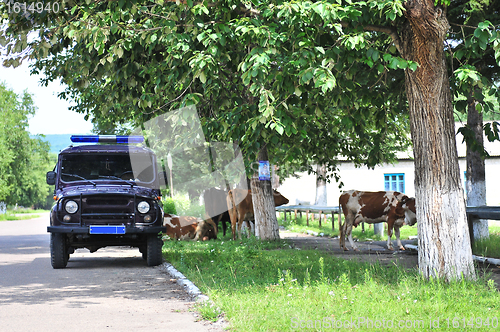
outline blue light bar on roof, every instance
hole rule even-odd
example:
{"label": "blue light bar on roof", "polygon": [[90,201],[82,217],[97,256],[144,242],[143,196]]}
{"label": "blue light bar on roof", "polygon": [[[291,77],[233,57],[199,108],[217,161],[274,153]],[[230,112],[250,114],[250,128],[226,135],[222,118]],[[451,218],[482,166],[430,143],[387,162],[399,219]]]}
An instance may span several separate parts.
{"label": "blue light bar on roof", "polygon": [[136,143],[140,143],[144,142],[144,136],[137,136],[115,135],[71,135],[71,141],[75,143],[116,143],[121,144]]}

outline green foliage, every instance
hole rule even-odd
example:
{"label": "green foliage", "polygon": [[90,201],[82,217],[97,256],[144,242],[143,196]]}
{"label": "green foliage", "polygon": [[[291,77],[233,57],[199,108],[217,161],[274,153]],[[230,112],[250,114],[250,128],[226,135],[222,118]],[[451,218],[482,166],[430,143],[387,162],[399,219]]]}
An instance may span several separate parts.
{"label": "green foliage", "polygon": [[[466,115],[470,104],[486,119],[498,119],[498,101],[500,101],[500,90],[497,83],[499,78],[500,68],[500,26],[491,23],[500,21],[500,15],[498,11],[499,1],[492,0],[490,1],[453,1],[448,9],[451,28],[448,40],[448,54],[452,55],[452,66],[453,74],[451,78],[451,84],[455,98],[454,103],[455,111]],[[467,144],[475,150],[481,151],[483,156],[488,155],[482,146],[478,146],[469,128],[465,127],[460,130]],[[489,140],[498,139],[492,133],[489,123],[484,129]]]}
{"label": "green foliage", "polygon": [[[326,2],[253,2],[250,7],[231,1],[211,6],[200,3],[189,5],[166,2],[162,5],[145,0],[139,1],[66,2],[64,14],[36,17],[34,22],[43,27],[40,31],[40,38],[28,44],[33,51],[29,56],[37,60],[34,71],[46,74],[45,83],[60,78],[70,87],[60,96],[77,101],[74,110],[93,116],[98,130],[107,131],[139,125],[149,119],[172,109],[195,104],[202,120],[205,136],[211,140],[238,142],[244,155],[248,174],[259,150],[265,144],[270,152],[271,163],[285,164],[281,169],[290,171],[320,159],[334,171],[339,156],[344,155],[359,164],[373,165],[394,159],[394,151],[407,147],[409,126],[401,82],[404,73],[393,70],[409,68],[416,70],[417,65],[398,57],[390,39],[386,35],[361,31],[358,26],[398,21],[404,12],[400,1],[358,2],[342,5]],[[25,45],[20,41],[32,23],[11,13],[8,17],[10,24],[3,37],[9,45]],[[380,16],[373,21],[366,15],[371,11],[380,12]],[[344,28],[340,21],[352,21],[352,26]],[[5,64],[17,64],[8,59]]]}
{"label": "green foliage", "polygon": [[163,202],[164,213],[179,215],[184,216],[192,216],[200,218],[204,218],[205,210],[204,205],[201,205],[197,202],[192,202],[187,194],[177,194],[172,197],[167,197]]}
{"label": "green foliage", "polygon": [[50,192],[50,188],[45,182],[45,173],[53,167],[49,161],[48,144],[39,137],[31,138],[27,129],[29,116],[33,115],[36,109],[33,103],[31,95],[26,92],[21,96],[6,88],[4,84],[0,82],[0,124],[1,128],[0,135],[0,201],[4,201],[9,205],[19,204],[23,206],[48,207],[46,202]]}
{"label": "green foliage", "polygon": [[163,202],[163,205],[164,213],[169,214],[173,214],[177,215],[176,206],[176,204],[173,198],[169,197],[166,197]]}
{"label": "green foliage", "polygon": [[20,209],[16,209],[8,209],[5,214],[0,214],[0,221],[11,220],[25,220],[29,219],[38,218],[42,213],[46,213],[49,211],[45,210]]}

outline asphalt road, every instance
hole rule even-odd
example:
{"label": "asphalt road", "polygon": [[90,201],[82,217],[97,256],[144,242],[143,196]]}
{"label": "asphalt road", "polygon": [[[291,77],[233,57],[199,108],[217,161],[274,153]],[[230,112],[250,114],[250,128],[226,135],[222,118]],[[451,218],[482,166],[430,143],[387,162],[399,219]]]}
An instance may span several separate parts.
{"label": "asphalt road", "polygon": [[159,267],[148,267],[137,249],[127,248],[104,248],[92,254],[87,249],[80,249],[71,255],[67,268],[55,270],[50,265],[49,236],[46,230],[48,223],[48,213],[39,218],[20,221],[0,221],[0,331],[86,331],[224,331],[220,325],[199,321],[190,309],[194,302],[187,293]]}

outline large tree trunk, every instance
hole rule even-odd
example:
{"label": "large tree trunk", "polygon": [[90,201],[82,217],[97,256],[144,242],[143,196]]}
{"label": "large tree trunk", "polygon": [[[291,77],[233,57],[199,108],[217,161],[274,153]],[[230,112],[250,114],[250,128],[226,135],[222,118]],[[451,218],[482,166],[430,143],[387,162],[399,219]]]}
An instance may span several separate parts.
{"label": "large tree trunk", "polygon": [[[271,185],[271,181],[260,181],[258,177],[258,172],[255,172],[251,180],[251,188],[255,222],[255,235],[262,240],[279,240],[279,228],[276,216],[273,192]],[[267,147],[264,146],[260,151],[258,155],[258,160],[269,160],[268,158]]]}
{"label": "large tree trunk", "polygon": [[401,34],[401,50],[405,59],[418,62],[419,66],[415,72],[407,68],[405,76],[406,93],[408,98],[415,163],[415,186],[419,240],[419,269],[425,278],[438,277],[453,280],[462,278],[475,279],[475,275],[466,216],[464,197],[460,178],[454,128],[454,123],[451,96],[444,54],[444,40],[449,27],[446,15],[442,8],[434,6],[434,0],[405,1],[405,15],[408,20]]}
{"label": "large tree trunk", "polygon": [[[485,170],[485,161],[481,156],[479,151],[473,151],[471,148],[469,143],[467,143],[466,163],[467,165],[466,179],[467,199],[467,206],[481,206],[486,205],[486,193]],[[477,102],[473,96],[473,92],[471,91],[468,97],[468,108],[467,125],[474,131],[476,141],[483,147],[483,118],[482,114],[478,112],[476,108]],[[472,223],[473,231],[473,236],[475,240],[489,238],[488,220],[482,219],[473,219]]]}
{"label": "large tree trunk", "polygon": [[315,205],[324,206],[328,205],[327,204],[327,200],[326,179],[326,165],[319,165],[318,163],[316,170],[317,174],[316,175],[316,190]]}

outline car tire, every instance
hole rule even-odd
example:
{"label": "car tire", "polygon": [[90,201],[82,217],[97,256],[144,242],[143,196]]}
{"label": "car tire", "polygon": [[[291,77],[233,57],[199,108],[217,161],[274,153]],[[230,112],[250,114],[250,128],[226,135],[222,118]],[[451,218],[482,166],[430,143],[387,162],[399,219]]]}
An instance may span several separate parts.
{"label": "car tire", "polygon": [[147,245],[143,247],[139,247],[139,250],[142,255],[142,258],[145,260],[147,260]]}
{"label": "car tire", "polygon": [[152,234],[147,237],[147,243],[146,260],[148,266],[156,266],[161,264],[163,260],[162,255],[163,240],[160,235],[156,234]]}
{"label": "car tire", "polygon": [[66,238],[65,234],[59,233],[51,233],[50,242],[51,264],[54,269],[65,268],[69,259],[69,254],[68,249],[66,245]]}

